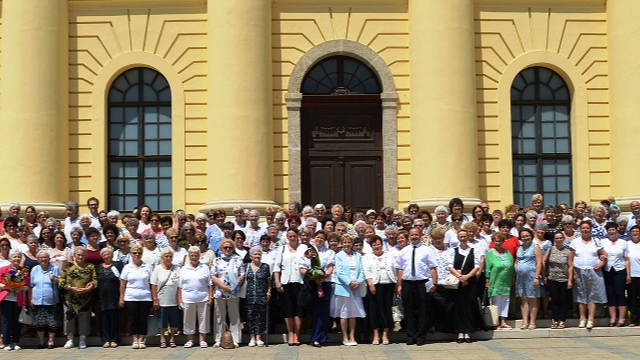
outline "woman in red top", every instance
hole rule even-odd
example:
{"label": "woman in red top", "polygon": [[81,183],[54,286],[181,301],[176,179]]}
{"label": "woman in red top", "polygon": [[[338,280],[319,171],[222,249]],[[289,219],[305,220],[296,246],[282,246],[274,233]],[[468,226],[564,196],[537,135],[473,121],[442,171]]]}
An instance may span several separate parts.
{"label": "woman in red top", "polygon": [[[27,270],[21,271],[23,268],[19,265],[22,261],[22,253],[16,249],[12,249],[9,254],[10,260],[10,265],[0,268],[0,308],[2,319],[2,338],[5,350],[21,350],[19,344],[22,326],[18,320],[22,307],[28,304],[29,275]],[[9,277],[14,276],[15,283],[9,284]]]}

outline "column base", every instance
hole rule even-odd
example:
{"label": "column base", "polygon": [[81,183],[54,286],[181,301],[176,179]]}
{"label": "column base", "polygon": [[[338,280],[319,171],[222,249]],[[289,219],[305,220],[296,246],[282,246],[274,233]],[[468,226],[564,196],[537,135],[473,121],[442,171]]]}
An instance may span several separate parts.
{"label": "column base", "polygon": [[[42,211],[47,211],[51,217],[59,219],[63,219],[67,216],[66,214],[65,203],[61,202],[27,202],[17,201],[20,205],[20,216],[23,217],[26,206],[33,206],[38,213]],[[9,210],[10,202],[0,202],[0,208],[4,217],[8,216]]]}
{"label": "column base", "polygon": [[[423,198],[413,199],[408,203],[403,206],[405,211],[410,203],[416,203],[421,209],[425,209],[433,214],[435,207],[442,205],[448,208],[448,205],[451,199],[452,198],[439,197],[437,198]],[[479,198],[465,197],[460,197],[464,205],[464,210],[468,212],[472,209],[473,206],[478,205],[483,201]]]}
{"label": "column base", "polygon": [[233,215],[233,207],[240,206],[244,209],[254,210],[258,210],[260,214],[264,214],[266,209],[269,207],[271,207],[277,210],[281,208],[280,205],[270,200],[213,200],[204,204],[199,210],[201,212],[206,212],[211,209],[221,209],[226,211],[227,215]]}
{"label": "column base", "polygon": [[640,195],[631,195],[627,196],[615,196],[616,204],[617,205],[621,208],[622,212],[630,213],[630,203],[633,201],[639,201],[640,203]]}

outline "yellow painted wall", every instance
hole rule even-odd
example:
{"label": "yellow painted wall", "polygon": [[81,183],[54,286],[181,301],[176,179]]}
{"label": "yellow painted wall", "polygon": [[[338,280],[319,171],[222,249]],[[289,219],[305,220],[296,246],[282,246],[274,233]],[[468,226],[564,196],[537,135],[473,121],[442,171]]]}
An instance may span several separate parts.
{"label": "yellow painted wall", "polygon": [[409,48],[408,19],[406,2],[389,1],[390,5],[385,5],[380,0],[373,3],[353,0],[353,6],[346,6],[344,1],[339,5],[334,5],[335,1],[328,1],[324,4],[306,1],[276,1],[273,6],[272,20],[273,46],[273,69],[274,157],[275,179],[275,201],[283,204],[288,202],[288,186],[287,111],[284,97],[287,92],[289,77],[299,59],[312,48],[326,41],[343,39],[355,41],[369,47],[382,57],[392,73],[399,97],[398,106],[398,208],[411,199],[411,188],[409,104]]}
{"label": "yellow painted wall", "polygon": [[[107,195],[106,172],[106,105],[104,101],[111,81],[126,69],[137,66],[150,66],[161,72],[170,82],[173,99],[173,209],[183,208],[188,212],[195,212],[207,200],[206,165],[207,135],[206,116],[206,6],[200,1],[183,1],[172,2],[99,2],[71,1],[69,21],[70,63],[70,110],[70,186],[71,198],[83,204],[88,196],[96,196],[106,202]],[[97,78],[101,78],[101,84],[96,85]]]}
{"label": "yellow painted wall", "polygon": [[[215,170],[208,169],[207,88],[207,2],[199,0],[124,1],[94,0],[69,0],[69,157],[70,199],[83,205],[91,195],[107,200],[106,165],[106,97],[111,81],[125,70],[138,66],[149,66],[161,72],[171,83],[173,98],[173,207],[195,212],[209,199],[207,176],[215,176]],[[503,207],[512,201],[510,112],[509,89],[514,76],[528,66],[548,66],[562,75],[571,87],[573,99],[572,110],[574,197],[592,203],[611,195],[610,135],[607,31],[605,1],[567,0],[553,2],[514,0],[475,0],[476,84],[480,197],[491,202],[493,208]],[[284,97],[288,90],[290,75],[300,58],[313,47],[330,40],[343,39],[359,42],[379,54],[391,71],[399,97],[397,118],[398,168],[398,209],[412,199],[410,139],[409,37],[420,34],[409,34],[408,2],[401,0],[272,0],[273,137],[274,201],[283,205],[288,202],[288,117]],[[0,46],[3,28],[0,20]]]}
{"label": "yellow painted wall", "polygon": [[477,5],[475,14],[478,121],[478,135],[480,178],[480,197],[492,202],[492,207],[501,208],[512,202],[510,102],[509,88],[515,75],[526,67],[535,66],[547,66],[561,74],[572,90],[571,125],[572,129],[573,175],[574,200],[584,200],[590,203],[597,202],[611,195],[610,182],[608,85],[607,64],[608,57],[606,20],[604,4],[589,2],[568,1],[559,6],[520,6],[504,3],[492,3],[488,2]]}

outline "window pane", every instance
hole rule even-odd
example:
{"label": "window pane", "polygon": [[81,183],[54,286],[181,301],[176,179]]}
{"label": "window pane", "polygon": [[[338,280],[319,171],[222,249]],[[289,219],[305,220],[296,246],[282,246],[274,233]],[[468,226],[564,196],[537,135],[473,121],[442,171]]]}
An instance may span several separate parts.
{"label": "window pane", "polygon": [[[132,161],[125,161],[109,159],[109,207],[122,211],[131,211],[133,207],[147,202],[153,209],[158,208],[160,201],[158,195],[160,189],[159,174],[159,163],[163,167],[162,172],[167,174],[165,181],[168,185],[165,202],[170,205],[162,210],[171,211],[171,122],[170,89],[166,80],[160,73],[148,68],[136,68],[127,71],[116,78],[110,90],[110,101],[127,101],[127,107],[109,105],[109,117],[107,126],[110,156],[130,157]],[[159,158],[158,150],[160,145],[157,139],[163,139],[163,157]],[[158,101],[166,101],[166,103],[155,103]]]}
{"label": "window pane", "polygon": [[139,85],[138,87],[137,85],[132,87],[126,92],[125,97],[125,101],[128,102],[136,102],[140,101],[139,94]]}
{"label": "window pane", "polygon": [[158,208],[161,209],[168,209],[168,210],[172,209],[171,198],[169,195],[163,195],[159,196],[159,203]]}
{"label": "window pane", "polygon": [[557,181],[558,191],[569,192],[571,189],[570,178],[567,176],[559,176],[558,178],[557,176]]}
{"label": "window pane", "polygon": [[543,180],[543,191],[546,192],[555,192],[556,190],[556,181],[555,177],[544,177]]}
{"label": "window pane", "polygon": [[158,151],[160,155],[167,155],[171,154],[171,140],[162,140],[158,141],[159,150]]}
{"label": "window pane", "polygon": [[553,123],[544,123],[541,125],[541,129],[542,131],[541,136],[546,138],[547,137],[554,137],[555,124]]}
{"label": "window pane", "polygon": [[560,140],[556,140],[556,148],[558,153],[569,153],[570,151],[569,147],[569,143],[568,139],[558,139]]}
{"label": "window pane", "polygon": [[550,139],[543,139],[542,142],[542,153],[554,153],[556,152],[555,147],[555,141]]}
{"label": "window pane", "polygon": [[[155,179],[146,179],[144,183],[145,187],[145,193],[148,194],[157,194],[158,192],[158,181]],[[151,206],[153,207],[151,208],[157,208],[155,207]]]}
{"label": "window pane", "polygon": [[160,179],[159,182],[159,192],[165,194],[170,194],[171,192],[171,180],[169,179]]}
{"label": "window pane", "polygon": [[528,177],[524,178],[524,191],[538,191],[537,187],[537,183],[536,178],[532,177]]}
{"label": "window pane", "polygon": [[555,116],[556,120],[561,121],[568,121],[569,119],[568,115],[569,111],[568,106],[564,106],[559,105],[555,106],[554,105],[555,111]]}
{"label": "window pane", "polygon": [[522,143],[523,143],[522,150],[523,153],[536,153],[536,151],[535,140],[523,140]]}
{"label": "window pane", "polygon": [[159,176],[162,177],[170,177],[172,176],[171,171],[171,163],[167,162],[160,162],[159,165]]}
{"label": "window pane", "polygon": [[145,177],[152,178],[157,178],[158,176],[158,167],[156,162],[149,162],[145,164],[144,173],[145,171]]}

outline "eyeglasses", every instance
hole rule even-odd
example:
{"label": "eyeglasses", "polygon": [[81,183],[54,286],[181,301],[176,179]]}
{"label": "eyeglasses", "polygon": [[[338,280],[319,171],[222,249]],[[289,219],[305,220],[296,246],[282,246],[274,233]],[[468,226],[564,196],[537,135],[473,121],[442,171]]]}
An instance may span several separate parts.
{"label": "eyeglasses", "polygon": [[178,239],[178,236],[172,236],[168,237],[171,239]]}
{"label": "eyeglasses", "polygon": [[452,219],[452,221],[459,222],[463,221],[462,220],[461,218],[454,218],[456,219]]}
{"label": "eyeglasses", "polygon": [[9,247],[10,248],[11,247],[10,244],[0,244],[0,247]]}
{"label": "eyeglasses", "polygon": [[130,252],[134,255],[139,255],[143,253],[140,252]]}
{"label": "eyeglasses", "polygon": [[230,247],[223,247],[223,250],[231,250],[234,248]]}
{"label": "eyeglasses", "polygon": [[158,222],[161,220],[157,219],[151,219],[150,222]]}

